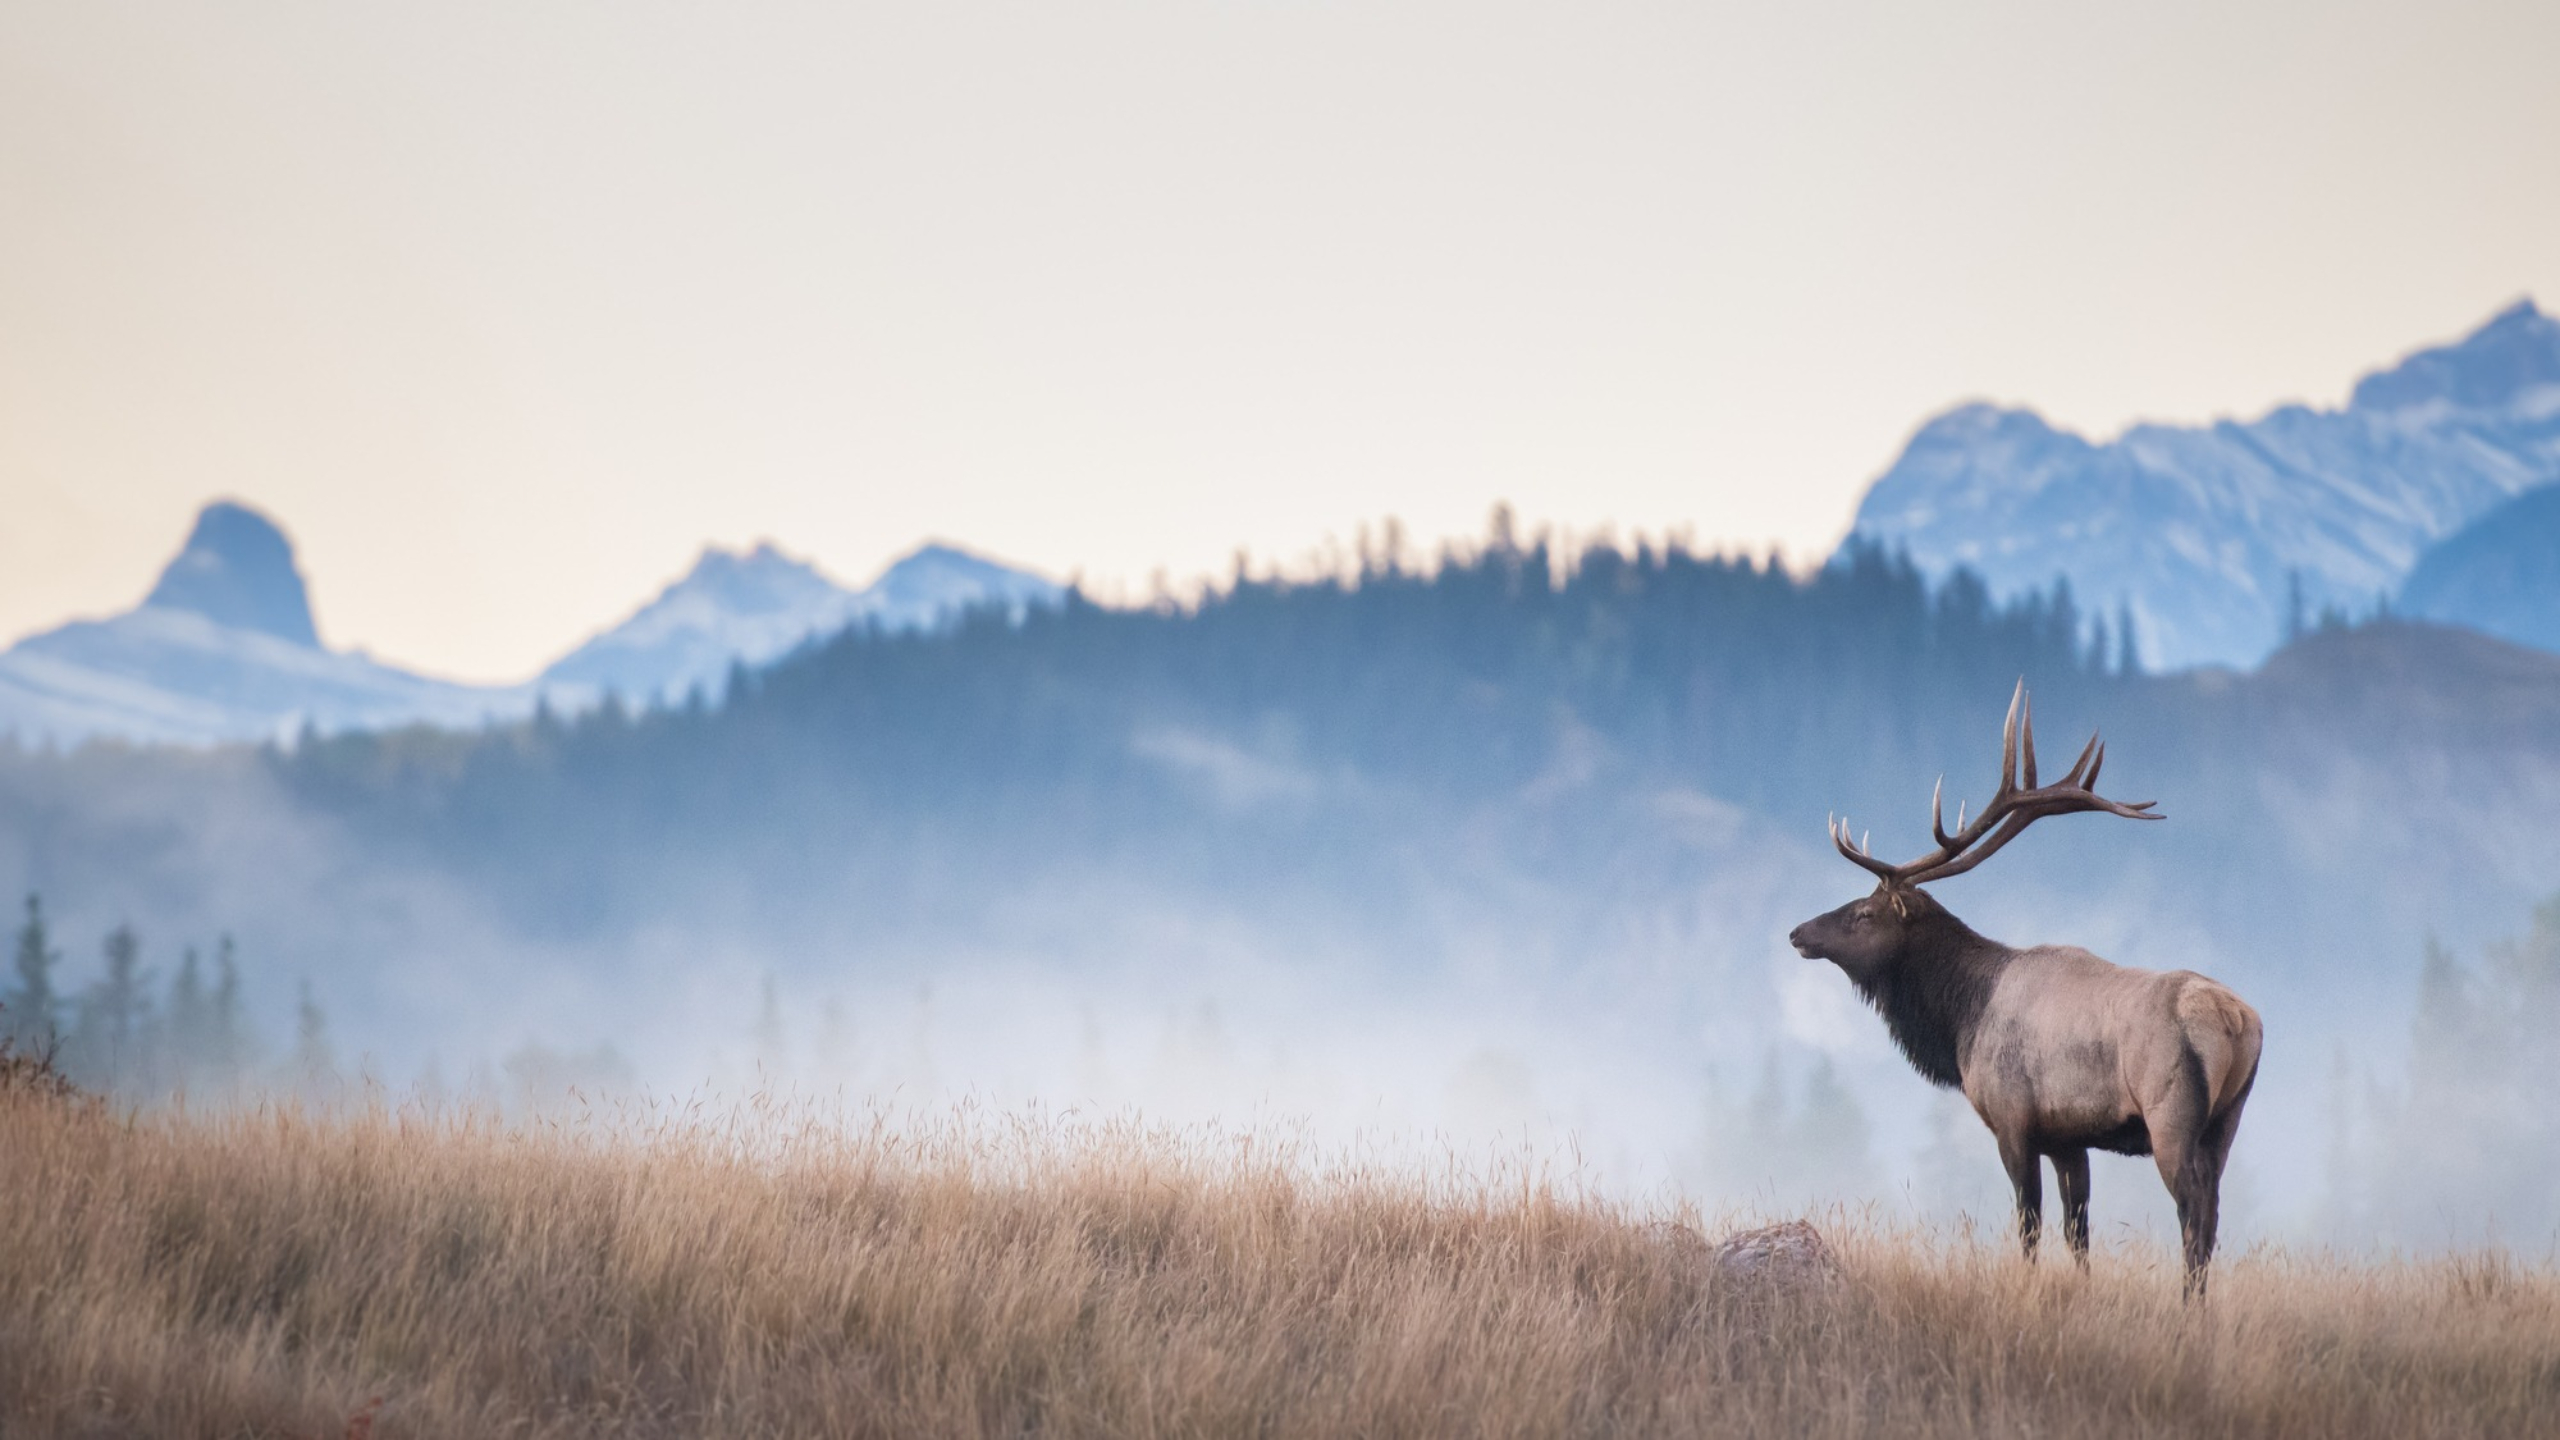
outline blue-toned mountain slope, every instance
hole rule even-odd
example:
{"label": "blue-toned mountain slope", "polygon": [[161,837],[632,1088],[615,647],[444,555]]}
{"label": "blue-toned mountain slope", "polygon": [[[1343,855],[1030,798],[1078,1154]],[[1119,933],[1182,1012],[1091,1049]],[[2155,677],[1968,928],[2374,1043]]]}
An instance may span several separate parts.
{"label": "blue-toned mountain slope", "polygon": [[2420,558],[2401,591],[2400,608],[2405,614],[2473,628],[2524,645],[2560,653],[2560,484],[2532,490],[2498,507],[2430,548]]}
{"label": "blue-toned mountain slope", "polygon": [[1905,548],[1927,574],[1971,566],[2001,595],[2021,594],[2067,576],[2085,607],[2133,610],[2145,661],[2156,667],[2257,663],[2283,638],[2297,576],[2306,608],[2366,611],[2396,592],[2426,547],[2530,488],[2560,480],[2560,325],[2527,300],[2507,309],[2460,342],[2419,352],[2361,381],[2342,410],[2283,406],[2253,421],[2194,427],[2142,424],[2103,444],[2054,428],[2032,412],[1974,403],[1926,423],[1860,504],[1852,538]]}

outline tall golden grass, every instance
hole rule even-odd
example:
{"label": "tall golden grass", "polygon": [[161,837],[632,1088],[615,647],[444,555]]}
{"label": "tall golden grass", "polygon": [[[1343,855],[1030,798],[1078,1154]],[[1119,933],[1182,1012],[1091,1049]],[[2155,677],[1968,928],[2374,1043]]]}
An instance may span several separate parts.
{"label": "tall golden grass", "polygon": [[1832,1221],[1840,1278],[1789,1287],[1724,1278],[1688,1230],[1717,1224],[1574,1195],[1520,1172],[1478,1177],[1324,1161],[1258,1138],[959,1115],[922,1129],[763,1119],[518,1127],[397,1112],[128,1115],[19,1088],[0,1094],[0,1433],[9,1436],[1555,1436],[1594,1435],[2443,1436],[2560,1434],[2560,1275],[2491,1255],[2379,1266],[2267,1251],[2226,1259],[2208,1305],[2183,1306],[2173,1258],[2146,1250],[2102,1254],[2085,1276],[2053,1254],[2031,1269],[2002,1244]]}

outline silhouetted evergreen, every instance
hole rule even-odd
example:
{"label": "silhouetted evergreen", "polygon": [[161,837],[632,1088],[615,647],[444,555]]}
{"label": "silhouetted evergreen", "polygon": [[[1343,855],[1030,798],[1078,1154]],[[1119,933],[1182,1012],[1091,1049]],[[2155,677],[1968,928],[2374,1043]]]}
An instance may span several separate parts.
{"label": "silhouetted evergreen", "polygon": [[242,985],[233,938],[226,934],[220,938],[217,954],[217,976],[206,1043],[207,1065],[215,1076],[228,1078],[239,1074],[256,1060],[257,1046],[242,1009]]}
{"label": "silhouetted evergreen", "polygon": [[341,1079],[333,1045],[329,1039],[326,1015],[317,1002],[311,985],[307,979],[299,984],[296,1011],[296,1040],[289,1081],[305,1099],[322,1100],[334,1098]]}
{"label": "silhouetted evergreen", "polygon": [[[9,1027],[0,1036],[24,1052],[52,1056],[69,1079],[91,1093],[146,1100],[181,1094],[206,1100],[240,1093],[260,1078],[253,1072],[258,1048],[242,1009],[242,980],[230,937],[220,940],[215,985],[208,991],[198,951],[189,945],[159,1007],[151,1001],[152,974],[142,965],[143,939],[131,924],[119,924],[102,939],[99,975],[80,991],[68,1030]],[[52,987],[61,956],[51,946],[52,929],[37,898],[31,895],[17,944],[19,984],[11,993],[9,1015],[50,1015],[59,1021],[64,1011]],[[305,986],[306,1026],[318,1023]]]}
{"label": "silhouetted evergreen", "polygon": [[61,957],[51,946],[39,898],[31,893],[26,900],[26,917],[18,936],[13,958],[14,985],[5,999],[7,1032],[23,1050],[48,1051],[59,1039],[62,1017],[52,974]]}
{"label": "silhouetted evergreen", "polygon": [[81,996],[78,1019],[66,1046],[66,1068],[76,1081],[97,1090],[108,1090],[147,1079],[160,1037],[151,1033],[151,1014],[140,962],[141,939],[130,925],[118,925],[103,942],[104,973]]}
{"label": "silhouetted evergreen", "polygon": [[198,950],[192,945],[185,947],[179,968],[171,982],[163,1013],[162,1047],[164,1076],[172,1089],[198,1090],[218,1072],[213,1002],[204,985]]}

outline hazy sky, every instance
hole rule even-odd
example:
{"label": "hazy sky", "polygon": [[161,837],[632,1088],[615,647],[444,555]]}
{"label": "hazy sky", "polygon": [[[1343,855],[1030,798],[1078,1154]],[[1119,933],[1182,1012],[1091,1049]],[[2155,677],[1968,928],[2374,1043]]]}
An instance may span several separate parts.
{"label": "hazy sky", "polygon": [[926,536],[1112,585],[1224,569],[1236,547],[1287,558],[1388,513],[1425,536],[1477,531],[1497,498],[1531,517],[1821,553],[1918,421],[1965,397],[2025,402],[2087,430],[2339,400],[2359,370],[2466,329],[2521,293],[2560,303],[2560,4],[2177,3],[1341,4],[1270,0],[1014,4],[121,3],[0,0],[0,637],[132,604],[206,498],[236,494],[277,515],[298,540],[325,638],[460,678],[520,678],[685,568],[700,545],[771,538],[855,582]]}

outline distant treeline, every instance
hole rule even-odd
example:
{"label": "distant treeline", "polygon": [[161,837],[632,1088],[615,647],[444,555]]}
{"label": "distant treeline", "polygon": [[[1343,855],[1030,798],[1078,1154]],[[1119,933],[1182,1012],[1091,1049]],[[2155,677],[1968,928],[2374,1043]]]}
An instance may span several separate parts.
{"label": "distant treeline", "polygon": [[1152,900],[1301,936],[1314,917],[1338,917],[1348,951],[1398,958],[1447,949],[1449,908],[1509,901],[1532,879],[1583,910],[1553,923],[1597,928],[1690,893],[1702,873],[1777,834],[1816,849],[1825,813],[1848,813],[1885,848],[1919,843],[1931,781],[1946,776],[1948,808],[1989,791],[2000,713],[2021,676],[2031,684],[2051,769],[2104,724],[2110,791],[2165,802],[2167,827],[2060,826],[2001,857],[1994,893],[2052,890],[2157,912],[2282,979],[2397,976],[2424,925],[2475,944],[2560,881],[2540,839],[2538,777],[2560,776],[2560,662],[2458,632],[2328,614],[2256,673],[2143,674],[2131,618],[2056,587],[2001,602],[1965,571],[1933,586],[1901,556],[1854,544],[1813,574],[1662,541],[1577,546],[1518,536],[1500,519],[1485,540],[1416,565],[1391,544],[1311,579],[1244,575],[1196,601],[978,614],[931,634],[850,630],[759,671],[734,671],[722,697],[640,712],[621,705],[483,730],[321,734],[257,752],[0,754],[0,864],[18,856],[22,884],[111,906],[162,906],[164,926],[234,925],[245,881],[273,884],[264,943],[299,969],[407,954],[461,908],[469,935],[608,949],[636,933],[694,937],[788,976],[800,957],[923,955],[966,945],[991,904],[1026,886],[1142,885]]}
{"label": "distant treeline", "polygon": [[[1346,574],[1295,581],[1243,578],[1194,604],[1111,610],[1078,599],[1016,622],[988,613],[933,635],[850,632],[760,673],[735,673],[724,701],[634,714],[619,706],[470,735],[421,731],[314,737],[272,760],[293,793],[380,843],[458,869],[519,900],[519,915],[582,930],[660,903],[698,878],[703,854],[749,868],[773,887],[860,884],[946,856],[983,870],[1140,845],[1153,871],[1197,877],[1345,866],[1325,881],[1359,886],[1369,857],[1335,840],[1383,815],[1454,817],[1554,791],[1553,825],[1588,822],[1575,797],[1635,780],[1790,816],[1808,795],[1901,797],[1952,748],[1989,757],[2008,689],[2023,674],[2052,710],[2083,713],[2137,670],[2131,623],[2084,614],[2065,585],[2000,605],[1968,574],[1934,588],[1903,558],[1855,545],[1813,576],[1668,543],[1566,550],[1497,525],[1489,541],[1424,569],[1375,553]],[[885,906],[914,889],[890,883],[876,897]]]}
{"label": "distant treeline", "polygon": [[2341,1045],[2333,1056],[2328,1184],[2332,1234],[2423,1234],[2447,1225],[2448,1217],[2486,1217],[2487,1231],[2466,1238],[2504,1242],[2525,1253],[2551,1254],[2560,1243],[2560,1185],[2555,1185],[2555,1157],[2560,1157],[2560,1072],[2550,1061],[2550,1037],[2560,1032],[2560,895],[2538,906],[2524,935],[2488,943],[2479,965],[2466,965],[2440,943],[2427,944],[2411,1017],[2406,1076],[2397,1086],[2383,1082],[2372,1063]]}
{"label": "distant treeline", "polygon": [[1287,716],[1286,751],[1462,793],[1526,783],[1548,763],[1560,713],[1602,733],[1635,762],[1690,776],[1732,800],[1763,798],[1777,775],[1908,749],[1928,718],[1954,704],[1976,719],[2023,674],[2060,701],[2137,669],[2130,623],[2084,614],[2066,583],[1999,605],[1968,571],[1933,589],[1904,558],[1859,544],[1808,578],[1750,558],[1694,554],[1677,543],[1558,552],[1546,539],[1520,545],[1502,536],[1426,571],[1375,558],[1350,574],[1299,581],[1242,579],[1194,604],[1110,610],[1078,597],[1015,622],[987,612],[944,632],[891,634],[856,628],[763,672],[734,671],[724,707],[696,704],[636,716],[617,704],[565,722],[545,711],[527,725],[471,734],[359,733],[309,741],[286,759],[310,793],[397,798],[460,820],[527,804],[527,780],[585,791],[665,790],[685,775],[704,778],[700,802],[771,775],[839,782],[867,803],[935,805],[1152,766],[1126,743],[1131,720],[1231,729]]}
{"label": "distant treeline", "polygon": [[68,994],[58,984],[63,962],[39,897],[30,894],[11,951],[9,983],[0,993],[0,1036],[21,1052],[48,1057],[72,1082],[94,1092],[148,1098],[179,1094],[206,1099],[274,1085],[303,1090],[332,1081],[336,1070],[322,1013],[305,985],[301,996],[295,1047],[280,1068],[269,1064],[269,1054],[245,1011],[242,978],[231,937],[218,939],[209,968],[197,946],[188,945],[165,983],[142,961],[142,939],[130,925],[118,925],[103,938],[99,973],[90,983]]}

